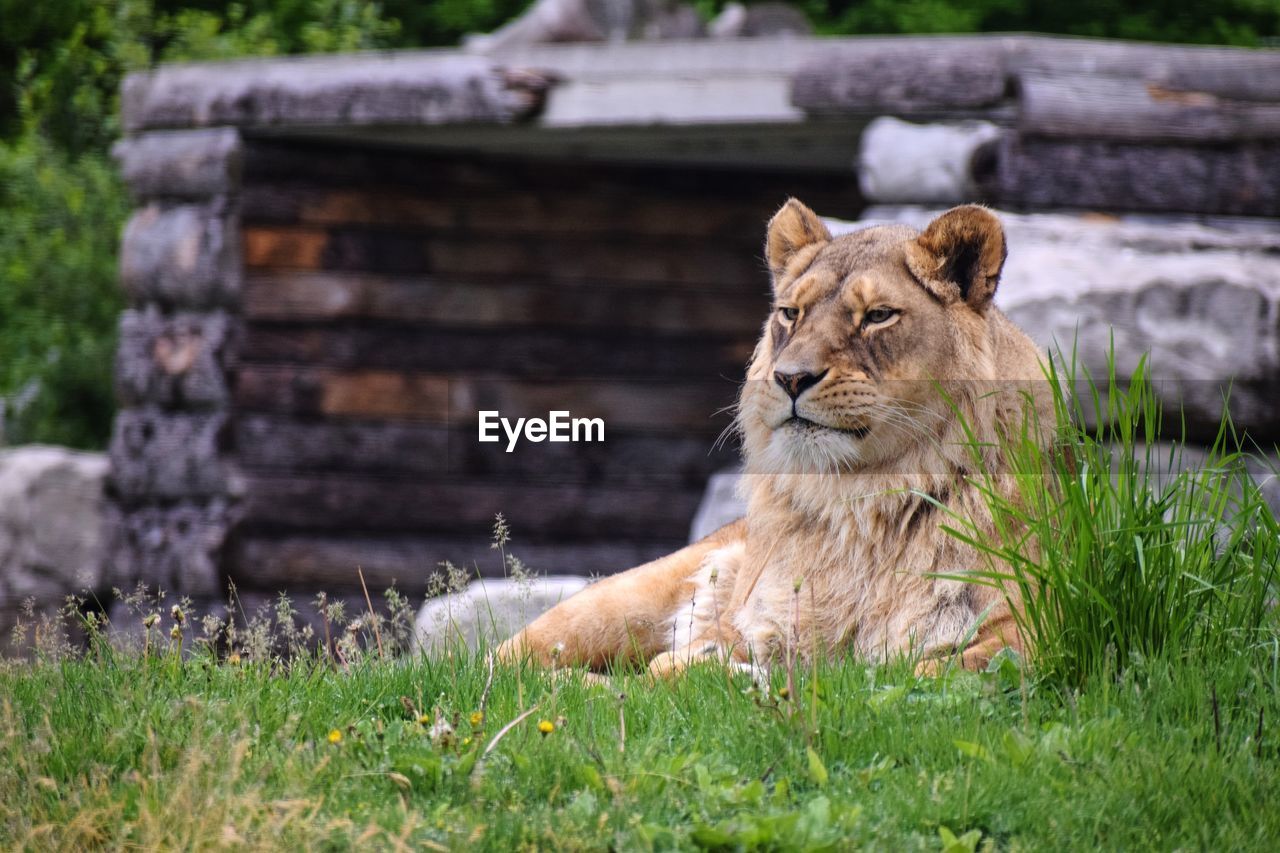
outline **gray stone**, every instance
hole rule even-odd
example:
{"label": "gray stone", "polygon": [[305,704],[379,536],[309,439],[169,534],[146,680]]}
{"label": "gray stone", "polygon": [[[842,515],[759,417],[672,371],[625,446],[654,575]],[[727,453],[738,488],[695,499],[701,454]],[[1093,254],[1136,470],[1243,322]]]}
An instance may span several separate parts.
{"label": "gray stone", "polygon": [[159,131],[120,140],[111,151],[119,163],[124,178],[135,197],[203,198],[228,194],[239,188],[243,148],[239,132],[230,127],[205,130]]}
{"label": "gray stone", "polygon": [[[1048,214],[1017,215],[1000,212],[1010,250],[996,302],[1041,345],[1070,355],[1074,348],[1080,364],[1095,378],[1105,378],[1108,352],[1114,339],[1116,368],[1123,375],[1131,374],[1144,354],[1149,353],[1150,374],[1167,400],[1185,407],[1192,438],[1208,439],[1216,427],[1228,389],[1235,423],[1261,442],[1280,439],[1280,233],[1271,222],[1223,219],[1200,221],[1175,217],[1124,217]],[[928,208],[870,208],[859,223],[832,223],[836,231],[849,231],[876,222],[894,221],[923,228],[939,211]]]}
{"label": "gray stone", "polygon": [[746,503],[739,495],[737,489],[741,474],[739,467],[715,473],[709,478],[707,486],[691,525],[689,542],[696,542],[722,527],[746,515]]}
{"label": "gray stone", "polygon": [[[1164,488],[1180,472],[1202,470],[1208,460],[1208,450],[1203,447],[1185,444],[1180,446],[1166,442],[1153,445],[1149,454],[1140,446],[1137,452],[1140,459],[1151,461],[1152,467],[1149,471],[1153,487],[1157,489]],[[1255,484],[1274,515],[1280,519],[1280,454],[1273,449],[1270,453],[1254,450],[1245,461],[1245,471]]]}
{"label": "gray stone", "polygon": [[461,591],[429,600],[421,609],[416,619],[415,639],[418,649],[430,653],[448,652],[462,642],[470,649],[494,645],[509,637],[530,621],[587,586],[589,579],[573,576],[545,576],[523,580],[503,579],[476,580]]}
{"label": "gray stone", "polygon": [[972,179],[971,161],[979,147],[999,136],[999,128],[990,122],[974,121],[920,125],[885,116],[873,120],[864,131],[860,142],[858,172],[861,191],[869,201],[882,203],[955,204],[976,198],[977,190]]}
{"label": "gray stone", "polygon": [[87,589],[99,590],[103,583],[104,533],[103,529],[104,487],[109,462],[104,454],[77,452],[58,447],[29,446],[0,451],[0,611],[12,611],[25,599],[32,596],[40,606],[60,605],[65,595]]}
{"label": "gray stone", "polygon": [[208,204],[183,204],[166,207],[154,202],[136,211],[126,225],[121,246],[120,274],[122,285],[135,303],[154,301],[166,306],[197,309],[235,306],[240,291],[241,263],[238,218],[219,201]]}

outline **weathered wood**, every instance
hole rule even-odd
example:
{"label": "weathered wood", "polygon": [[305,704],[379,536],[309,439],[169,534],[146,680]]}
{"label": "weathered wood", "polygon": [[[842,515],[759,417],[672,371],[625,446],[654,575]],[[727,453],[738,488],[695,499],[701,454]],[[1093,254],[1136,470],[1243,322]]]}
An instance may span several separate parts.
{"label": "weathered wood", "polygon": [[501,72],[490,60],[461,53],[397,53],[372,54],[176,65],[128,75],[122,89],[123,124],[128,131],[157,128],[234,126],[265,127],[288,125],[431,125],[458,122],[509,122],[539,109],[547,82],[532,74],[518,77]]}
{"label": "weathered wood", "polygon": [[[755,329],[727,337],[711,335],[701,330],[688,336],[658,335],[643,331],[631,333],[616,329],[576,329],[571,335],[554,328],[519,329],[513,328],[486,329],[359,322],[302,325],[283,323],[250,323],[239,349],[241,361],[264,363],[294,363],[343,369],[358,368],[442,372],[453,371],[545,379],[610,377],[685,378],[693,375],[740,378],[753,350]],[[255,291],[252,280],[248,290],[251,305]],[[454,325],[451,318],[439,322]]]}
{"label": "weathered wood", "polygon": [[627,163],[592,164],[575,159],[567,160],[430,153],[381,148],[252,138],[246,141],[244,180],[246,192],[256,186],[317,185],[368,192],[413,192],[422,197],[451,200],[463,205],[469,199],[503,199],[516,188],[561,200],[579,197],[610,199],[622,205],[653,200],[678,203],[686,209],[674,224],[698,228],[692,221],[710,198],[718,204],[740,206],[757,217],[751,232],[758,241],[769,216],[790,196],[798,196],[826,215],[855,218],[864,206],[853,170],[845,174],[759,168],[679,168]]}
{"label": "weathered wood", "polygon": [[217,311],[204,314],[182,313],[164,316],[153,305],[144,310],[127,310],[121,315],[119,341],[115,363],[116,390],[119,401],[126,406],[158,406],[162,408],[205,409],[226,407],[230,399],[227,377],[239,342],[239,324],[225,312]]}
{"label": "weathered wood", "polygon": [[170,414],[150,409],[124,409],[117,414],[109,451],[112,466],[110,484],[117,498],[128,505],[145,502],[220,496],[236,491],[236,483],[221,454],[221,438],[226,419],[223,413],[195,414]]}
{"label": "weathered wood", "polygon": [[608,429],[717,433],[727,425],[727,416],[713,416],[735,401],[737,382],[694,379],[685,381],[587,380],[568,382],[542,382],[373,371],[334,371],[325,369],[244,365],[239,372],[234,402],[240,411],[360,419],[384,418],[473,427],[480,410],[497,410],[505,417],[544,417],[552,410],[569,410],[574,417],[603,418]]}
{"label": "weathered wood", "polygon": [[974,160],[988,165],[975,175],[986,199],[1001,206],[1028,209],[1069,208],[1259,216],[1280,216],[1280,143],[1257,143],[1215,147],[1128,144],[1104,141],[1080,141],[1020,139],[1009,134]]}
{"label": "weathered wood", "polygon": [[240,291],[241,271],[239,228],[237,218],[224,202],[216,201],[208,204],[183,204],[168,207],[153,203],[136,211],[126,226],[121,244],[120,277],[123,286],[135,304],[152,301],[168,306],[192,309],[234,307]]}
{"label": "weathered wood", "polygon": [[228,534],[236,522],[237,512],[233,504],[220,499],[205,503],[184,502],[170,507],[145,507],[128,511],[113,507],[108,512],[108,574],[120,588],[130,588],[139,581],[153,590],[162,589],[172,598],[183,595],[200,596],[218,595],[223,589],[219,563]]}
{"label": "weathered wood", "polygon": [[764,280],[761,264],[755,255],[697,240],[677,241],[659,238],[606,241],[597,239],[497,238],[484,235],[446,235],[384,229],[348,227],[326,229],[259,225],[244,228],[244,264],[251,269],[329,270],[392,273],[475,274],[501,276],[538,275],[557,282],[656,282],[718,286]]}
{"label": "weathered wood", "polygon": [[542,537],[586,537],[611,535],[678,539],[684,537],[701,495],[700,491],[665,488],[627,488],[605,485],[488,483],[471,480],[410,482],[339,475],[283,476],[247,475],[244,512],[251,525],[267,528],[318,531],[430,531],[452,533],[485,533],[492,525],[495,514],[502,512],[514,528]]}
{"label": "weathered wood", "polygon": [[791,80],[791,103],[812,115],[905,113],[968,110],[996,107],[1005,97],[1007,85],[1002,52],[979,40],[882,39],[852,40],[839,46],[839,51],[821,51],[823,56],[800,69]]}
{"label": "weathered wood", "polygon": [[410,323],[430,323],[465,329],[502,327],[521,329],[629,330],[678,334],[700,333],[753,337],[769,308],[762,282],[754,287],[739,280],[736,294],[688,288],[596,287],[550,285],[528,280],[457,283],[447,276],[382,276],[346,273],[293,273],[251,276],[245,292],[244,313],[251,321],[312,321],[357,319]]}
{"label": "weathered wood", "polygon": [[136,198],[205,198],[230,194],[239,189],[243,148],[239,132],[229,127],[206,130],[152,132],[119,140],[111,151],[119,164],[125,181]]}
{"label": "weathered wood", "polygon": [[970,36],[966,37],[882,37],[833,40],[814,44],[811,58],[792,78],[791,102],[812,115],[858,115],[934,113],[995,109],[1007,95],[1009,84],[1018,75],[1030,73],[1131,78],[1176,91],[1199,92],[1230,99],[1271,102],[1280,101],[1280,51],[1172,45],[1035,36]]}
{"label": "weathered wood", "polygon": [[450,381],[446,376],[375,371],[340,372],[305,368],[277,368],[246,365],[238,372],[235,405],[242,410],[339,417],[409,419],[447,424],[450,412]]}
{"label": "weathered wood", "polygon": [[1171,90],[1204,93],[1230,99],[1280,102],[1280,51],[1212,46],[1167,45],[1107,40],[1097,40],[1054,37],[1007,37],[1001,40],[1007,70],[1012,75],[1035,73],[1054,75],[1082,75],[1138,79]]}
{"label": "weathered wood", "polygon": [[[228,572],[239,588],[275,591],[280,589],[307,590],[322,589],[331,593],[359,589],[358,567],[372,592],[393,585],[414,595],[423,591],[432,575],[440,571],[439,564],[446,559],[472,576],[503,577],[501,558],[482,532],[471,536],[427,535],[384,537],[291,536],[280,539],[249,534],[238,538],[228,551]],[[528,543],[517,527],[509,551],[538,574],[607,574],[647,562],[675,551],[683,545],[683,539],[641,539],[631,536],[551,543]]]}
{"label": "weathered wood", "polygon": [[750,253],[758,250],[764,207],[714,197],[699,199],[661,197],[636,186],[634,193],[567,193],[560,189],[514,185],[505,192],[472,192],[457,187],[451,192],[415,193],[393,185],[371,188],[331,187],[294,183],[257,183],[246,187],[241,199],[242,218],[250,225],[269,224],[333,226],[354,225],[390,226],[467,234],[597,235],[630,238],[637,236],[710,237],[743,244]]}
{"label": "weathered wood", "polygon": [[476,429],[402,423],[301,421],[277,416],[244,414],[234,424],[235,459],[245,473],[336,472],[416,479],[424,477],[477,478],[510,483],[533,482],[541,484],[601,482],[615,486],[671,485],[692,489],[701,488],[708,475],[737,462],[737,452],[732,442],[717,449],[710,435],[657,435],[607,431],[605,442],[568,444],[523,442],[508,454],[505,443],[479,443]]}
{"label": "weathered wood", "polygon": [[1207,93],[1176,91],[1134,78],[1111,78],[1092,76],[1046,76],[1027,73],[1020,78],[1018,131],[1025,136],[1039,136],[1117,140],[1143,142],[1225,142],[1280,139],[1280,104],[1263,104],[1222,99]]}

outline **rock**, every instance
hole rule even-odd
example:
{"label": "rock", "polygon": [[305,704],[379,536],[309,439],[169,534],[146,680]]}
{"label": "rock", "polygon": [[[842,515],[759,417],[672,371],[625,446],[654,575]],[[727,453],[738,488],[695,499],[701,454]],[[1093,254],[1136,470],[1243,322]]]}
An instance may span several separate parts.
{"label": "rock", "polygon": [[498,579],[476,580],[459,593],[441,596],[428,601],[420,610],[416,620],[415,639],[418,648],[429,653],[451,650],[460,639],[470,649],[494,645],[509,637],[530,621],[560,602],[586,587],[590,582],[587,578],[572,576],[545,576],[526,580]]}
{"label": "rock", "polygon": [[[1207,441],[1215,432],[1227,391],[1235,424],[1264,444],[1280,439],[1280,233],[1271,222],[1232,219],[1044,214],[1019,215],[1000,212],[1010,251],[996,301],[1038,344],[1070,355],[1074,346],[1080,364],[1095,378],[1105,378],[1112,339],[1118,373],[1129,375],[1149,351],[1150,375],[1175,414],[1179,403],[1185,410],[1190,438]],[[939,211],[914,207],[870,208],[859,223],[831,223],[834,230],[845,232],[877,222],[903,222],[922,229]]]}
{"label": "rock", "polygon": [[920,125],[885,116],[872,120],[861,137],[859,157],[859,182],[863,195],[872,203],[957,204],[977,197],[977,189],[972,179],[971,161],[980,146],[997,138],[1001,132],[995,124],[983,121],[971,121]]}
{"label": "rock", "polygon": [[741,473],[738,467],[714,473],[710,478],[691,525],[689,542],[696,542],[723,526],[743,517],[746,513],[746,504],[736,492]]}
{"label": "rock", "polygon": [[33,597],[40,609],[61,605],[65,595],[87,589],[98,590],[103,584],[104,538],[103,532],[104,488],[109,462],[104,454],[79,452],[51,446],[29,446],[0,451],[0,623],[13,614],[26,598]]}
{"label": "rock", "polygon": [[[1157,489],[1165,487],[1172,478],[1181,472],[1198,470],[1204,467],[1208,457],[1207,449],[1192,445],[1178,446],[1167,441],[1152,445],[1149,456],[1141,446],[1136,450],[1140,458],[1149,460],[1154,464],[1150,470],[1153,486]],[[1255,451],[1245,462],[1245,471],[1258,487],[1262,496],[1276,517],[1280,519],[1280,453],[1259,453]]]}

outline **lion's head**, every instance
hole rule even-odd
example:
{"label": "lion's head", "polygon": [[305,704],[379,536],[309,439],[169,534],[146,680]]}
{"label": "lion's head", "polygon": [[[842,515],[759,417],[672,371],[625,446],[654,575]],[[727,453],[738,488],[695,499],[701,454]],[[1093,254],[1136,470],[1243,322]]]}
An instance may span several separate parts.
{"label": "lion's head", "polygon": [[774,306],[756,350],[741,397],[739,415],[749,466],[760,472],[819,473],[886,468],[942,436],[935,426],[947,423],[956,399],[972,398],[974,384],[1003,379],[1031,379],[1039,376],[1039,351],[992,305],[1006,253],[1003,229],[992,212],[970,204],[940,214],[921,234],[906,226],[874,226],[835,238],[815,213],[793,198],[769,222],[765,255],[773,278]]}

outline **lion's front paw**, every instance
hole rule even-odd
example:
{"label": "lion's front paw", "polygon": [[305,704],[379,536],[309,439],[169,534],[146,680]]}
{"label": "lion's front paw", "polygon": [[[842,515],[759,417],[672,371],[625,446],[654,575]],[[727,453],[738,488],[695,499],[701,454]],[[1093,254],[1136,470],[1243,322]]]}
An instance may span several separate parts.
{"label": "lion's front paw", "polygon": [[951,662],[950,658],[928,658],[920,661],[915,665],[914,672],[915,676],[921,678],[935,678],[941,676]]}

